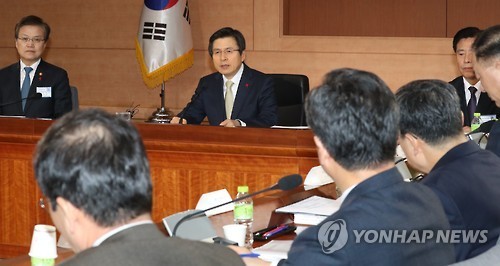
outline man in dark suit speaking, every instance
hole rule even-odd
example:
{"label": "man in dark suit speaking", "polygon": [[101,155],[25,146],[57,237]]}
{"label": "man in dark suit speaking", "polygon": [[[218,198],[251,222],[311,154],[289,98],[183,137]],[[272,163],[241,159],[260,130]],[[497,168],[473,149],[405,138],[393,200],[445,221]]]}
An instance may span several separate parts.
{"label": "man in dark suit speaking", "polygon": [[20,61],[4,68],[0,70],[0,115],[23,116],[34,118],[57,118],[66,113],[72,110],[71,92],[67,73],[64,69],[57,67],[42,60],[41,57],[46,47],[50,32],[50,26],[40,18],[35,16],[28,16],[21,19],[15,28],[15,43],[17,51],[20,57]]}
{"label": "man in dark suit speaking", "polygon": [[245,48],[245,40],[242,34],[237,30],[227,27],[219,30],[210,37],[208,51],[212,59],[217,72],[201,78],[190,103],[177,116],[172,119],[171,123],[178,123],[183,118],[183,123],[200,124],[206,116],[210,124],[228,127],[244,126],[261,127],[269,127],[277,124],[277,107],[272,78],[256,70],[252,69],[243,63],[246,57]]}
{"label": "man in dark suit speaking", "polygon": [[130,123],[98,109],[88,109],[78,112],[70,112],[54,123],[47,131],[38,144],[34,158],[34,169],[37,182],[43,193],[47,210],[57,228],[68,241],[77,254],[62,264],[64,265],[188,265],[244,265],[237,254],[224,246],[180,239],[164,235],[151,220],[152,200],[152,187],[149,164],[144,146],[137,129]]}

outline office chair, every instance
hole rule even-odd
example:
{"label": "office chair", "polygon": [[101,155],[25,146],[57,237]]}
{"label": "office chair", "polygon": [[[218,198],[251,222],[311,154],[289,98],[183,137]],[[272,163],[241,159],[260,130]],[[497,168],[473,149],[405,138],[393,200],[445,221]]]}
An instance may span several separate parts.
{"label": "office chair", "polygon": [[78,110],[79,108],[79,104],[78,91],[76,87],[74,86],[70,86],[71,91],[72,103],[72,109],[74,110]]}
{"label": "office chair", "polygon": [[481,147],[479,148],[485,149],[486,146],[488,141],[488,136],[486,133],[482,132],[470,132],[472,133],[467,133],[466,136],[467,138],[475,143]]}
{"label": "office chair", "polygon": [[307,76],[298,74],[268,74],[273,78],[275,85],[275,92],[278,108],[278,126],[307,126],[304,107],[305,98],[309,90],[309,80]]}
{"label": "office chair", "polygon": [[407,159],[405,157],[401,157],[396,155],[394,159],[395,163],[395,165],[397,169],[403,177],[404,181],[411,182],[417,182],[424,178],[424,174],[418,172],[413,169],[410,169],[410,168],[407,163]]}

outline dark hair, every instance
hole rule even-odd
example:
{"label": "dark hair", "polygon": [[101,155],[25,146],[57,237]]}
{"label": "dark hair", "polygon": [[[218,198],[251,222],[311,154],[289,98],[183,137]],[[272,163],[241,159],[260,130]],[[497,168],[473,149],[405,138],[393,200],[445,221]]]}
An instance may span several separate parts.
{"label": "dark hair", "polygon": [[46,42],[49,38],[50,34],[50,26],[46,23],[39,17],[32,15],[24,17],[16,24],[15,29],[15,38],[17,39],[19,36],[19,31],[21,27],[29,25],[39,26],[43,28],[45,34],[44,38]]}
{"label": "dark hair", "polygon": [[400,109],[400,129],[401,135],[409,133],[414,135],[431,145],[437,145],[445,142],[448,138],[457,136],[463,134],[462,125],[462,114],[461,112],[459,98],[454,87],[446,82],[438,80],[418,80],[409,83],[400,88],[396,94],[396,99]]}
{"label": "dark hair", "polygon": [[373,168],[387,161],[393,161],[397,144],[398,128],[398,111],[394,95],[383,81],[373,73],[359,70],[345,68],[332,71],[327,74],[323,85],[311,91],[307,97],[306,102],[307,121],[314,133],[321,141],[330,155],[344,168],[348,170],[355,170]]}
{"label": "dark hair", "polygon": [[467,27],[460,30],[454,35],[453,40],[453,49],[455,53],[457,50],[457,45],[460,40],[468,38],[475,38],[481,31],[479,28],[475,27]]}
{"label": "dark hair", "polygon": [[215,40],[222,38],[231,37],[235,39],[239,49],[239,53],[242,54],[242,53],[246,48],[245,39],[241,32],[235,29],[228,27],[224,27],[213,33],[209,40],[209,42],[208,51],[211,57],[213,56],[213,44]]}
{"label": "dark hair", "polygon": [[481,61],[482,60],[487,61],[487,60],[500,57],[500,25],[496,25],[491,27],[490,27],[482,32],[475,40],[473,44],[473,48],[477,61]]}
{"label": "dark hair", "polygon": [[39,142],[34,157],[34,167],[37,181],[44,195],[50,200],[53,210],[56,211],[56,198],[61,197],[67,200],[93,218],[99,226],[108,227],[120,223],[125,222],[142,214],[151,212],[152,204],[152,187],[148,159],[139,133],[131,123],[97,109],[88,109],[83,111],[71,112],[63,116],[50,127]]}

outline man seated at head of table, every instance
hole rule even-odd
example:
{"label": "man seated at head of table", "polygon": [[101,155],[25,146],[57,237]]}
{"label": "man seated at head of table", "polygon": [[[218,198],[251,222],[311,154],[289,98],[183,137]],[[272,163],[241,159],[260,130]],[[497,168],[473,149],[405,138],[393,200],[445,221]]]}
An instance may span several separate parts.
{"label": "man seated at head of table", "polygon": [[[287,259],[280,261],[278,265],[444,265],[454,262],[454,254],[453,245],[436,241],[437,231],[449,230],[449,225],[442,207],[437,196],[428,188],[419,184],[405,182],[393,163],[397,143],[399,114],[394,95],[383,81],[372,73],[351,69],[338,69],[327,74],[323,85],[311,91],[306,100],[307,120],[313,132],[320,162],[325,171],[331,176],[342,193],[340,209],[316,226],[310,227],[298,235],[293,243]],[[243,258],[247,264],[264,264],[263,260],[252,258]]]}
{"label": "man seated at head of table", "polygon": [[200,124],[206,116],[210,125],[229,127],[245,126],[254,127],[271,127],[277,123],[277,106],[274,89],[274,83],[271,77],[247,66],[244,62],[246,58],[246,50],[245,38],[241,32],[233,28],[225,27],[216,31],[209,39],[208,51],[217,72],[201,78],[193,96],[190,102],[177,116],[172,119],[171,123],[178,123],[182,120],[182,124]]}
{"label": "man seated at head of table", "polygon": [[43,192],[50,215],[57,228],[69,243],[77,254],[61,265],[243,265],[242,261],[236,253],[223,246],[168,237],[160,231],[152,221],[151,215],[152,203],[152,187],[149,164],[143,143],[136,128],[130,123],[98,109],[90,109],[83,111],[69,113],[53,124],[38,143],[34,158],[34,166],[37,182]]}

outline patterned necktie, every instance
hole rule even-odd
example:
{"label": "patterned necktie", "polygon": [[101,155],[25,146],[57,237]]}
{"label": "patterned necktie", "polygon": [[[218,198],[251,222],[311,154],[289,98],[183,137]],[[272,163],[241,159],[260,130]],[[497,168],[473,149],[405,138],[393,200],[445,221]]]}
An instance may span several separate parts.
{"label": "patterned necktie", "polygon": [[477,99],[475,94],[477,90],[475,87],[472,86],[468,88],[471,94],[471,97],[468,104],[467,109],[468,107],[469,117],[471,121],[474,116],[474,115],[476,108],[477,103]]}
{"label": "patterned necktie", "polygon": [[233,94],[232,89],[231,89],[234,83],[230,80],[227,80],[225,84],[226,88],[225,99],[225,103],[226,117],[227,119],[231,119],[231,116],[234,103],[234,98]]}
{"label": "patterned necktie", "polygon": [[22,85],[21,90],[22,103],[23,111],[25,110],[26,100],[26,99],[28,96],[30,88],[31,83],[30,81],[30,77],[29,75],[30,73],[33,69],[30,67],[26,67],[24,68],[25,72],[25,77]]}

